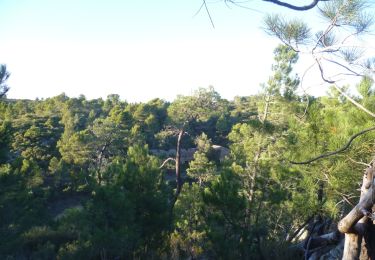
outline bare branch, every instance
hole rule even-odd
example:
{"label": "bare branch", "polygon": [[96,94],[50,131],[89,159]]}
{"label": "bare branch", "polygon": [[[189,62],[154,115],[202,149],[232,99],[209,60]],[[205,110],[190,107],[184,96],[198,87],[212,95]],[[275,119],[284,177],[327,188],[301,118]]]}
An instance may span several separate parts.
{"label": "bare branch", "polygon": [[346,145],[339,149],[335,151],[330,152],[323,154],[320,155],[309,160],[300,162],[290,161],[289,162],[293,164],[300,165],[304,164],[308,164],[320,159],[325,158],[330,156],[335,155],[344,151],[348,149],[353,141],[358,137],[368,132],[375,130],[375,126],[370,128],[369,128],[362,131],[352,136],[346,144]]}
{"label": "bare branch", "polygon": [[[338,13],[332,20],[330,24],[327,28],[324,33],[321,34],[312,50],[312,53],[314,53],[314,52],[319,45],[320,41],[321,43],[322,41],[331,31],[333,29],[337,19]],[[326,46],[325,46],[323,47],[328,47]]]}
{"label": "bare branch", "polygon": [[211,23],[212,27],[215,28],[215,26],[212,19],[211,15],[207,6],[206,0],[203,0],[203,4],[205,8]]}
{"label": "bare branch", "polygon": [[348,156],[347,158],[352,162],[357,164],[362,165],[369,167],[371,167],[371,165],[363,162],[361,161],[356,161],[350,157]]}
{"label": "bare branch", "polygon": [[324,72],[324,71],[321,64],[319,60],[315,57],[315,60],[318,65],[319,71],[320,69],[321,78],[326,82],[331,84],[335,84],[335,81],[330,80],[325,77]]}
{"label": "bare branch", "polygon": [[375,113],[372,112],[356,101],[348,95],[343,91],[341,89],[337,84],[336,81],[331,80],[326,78],[324,74],[324,72],[320,62],[316,57],[315,60],[318,65],[320,71],[321,77],[324,81],[333,85],[337,91],[350,101],[350,102],[358,108],[365,112],[369,115],[373,117],[375,117]]}
{"label": "bare branch", "polygon": [[163,162],[159,168],[160,169],[164,167],[167,162],[172,161],[176,161],[175,158],[169,157],[171,158],[168,158]]}
{"label": "bare branch", "polygon": [[203,1],[199,9],[198,10],[193,16],[194,17],[198,15],[203,7],[204,7],[205,3],[205,1]]}
{"label": "bare branch", "polygon": [[357,102],[349,96],[343,91],[342,91],[340,87],[334,82],[334,85],[333,85],[340,93],[341,94],[346,98],[353,104],[363,111],[367,113],[369,115],[373,117],[375,117],[375,113],[372,112]]}
{"label": "bare branch", "polygon": [[374,201],[375,190],[373,183],[373,174],[374,168],[368,168],[365,173],[363,177],[363,181],[361,189],[361,194],[360,199],[357,205],[338,223],[338,228],[340,232],[345,233],[351,233],[354,231],[358,230],[360,231],[366,218],[364,220],[363,216],[370,217],[371,215],[370,210],[373,205]]}
{"label": "bare branch", "polygon": [[249,1],[243,1],[229,0],[225,0],[225,2],[229,8],[229,5],[226,3],[230,3],[238,7],[246,9],[262,14],[264,14],[264,12],[258,10],[253,8],[251,8],[247,6],[246,6],[242,4]]}
{"label": "bare branch", "polygon": [[294,10],[299,11],[304,11],[309,10],[315,7],[319,2],[324,2],[329,1],[331,0],[313,0],[310,4],[303,6],[299,6],[293,5],[289,3],[284,2],[277,0],[264,0],[262,1],[268,2],[281,6]]}
{"label": "bare branch", "polygon": [[288,242],[294,241],[293,240],[307,224],[309,224],[310,221],[313,220],[314,216],[310,216],[307,220],[294,231],[291,235],[289,233],[288,236],[286,240]]}
{"label": "bare branch", "polygon": [[340,51],[340,49],[345,48],[350,48],[365,49],[369,49],[369,47],[365,46],[356,45],[352,44],[347,44],[339,43],[341,44],[337,44],[325,47],[326,48],[321,48],[313,53],[331,53]]}
{"label": "bare branch", "polygon": [[303,86],[304,80],[305,77],[309,70],[310,70],[315,66],[315,62],[309,66],[304,72],[301,78],[300,85],[301,88],[307,100],[306,105],[304,111],[304,113],[300,116],[296,115],[297,118],[301,120],[303,119],[303,118],[307,113],[308,108],[310,103],[309,96]]}
{"label": "bare branch", "polygon": [[366,76],[355,71],[341,63],[330,59],[325,58],[323,59],[329,62],[337,65],[343,68],[352,73],[351,75],[356,76],[362,76],[360,77]]}

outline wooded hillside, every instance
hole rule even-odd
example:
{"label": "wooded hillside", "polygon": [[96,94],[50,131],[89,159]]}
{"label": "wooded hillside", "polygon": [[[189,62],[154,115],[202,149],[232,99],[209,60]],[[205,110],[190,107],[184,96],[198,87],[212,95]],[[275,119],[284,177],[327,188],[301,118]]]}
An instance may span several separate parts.
{"label": "wooded hillside", "polygon": [[[118,95],[111,95],[104,99],[87,100],[84,96],[72,99],[64,94],[43,100],[1,100],[0,108],[0,259],[286,259],[298,259],[318,254],[335,259],[341,257],[343,241],[337,230],[337,222],[347,214],[358,201],[361,175],[373,159],[375,132],[369,131],[351,140],[353,135],[374,125],[369,115],[356,107],[333,88],[323,97],[300,96],[294,91],[298,81],[285,66],[293,66],[289,59],[299,59],[291,48],[281,45],[275,52],[275,70],[259,95],[236,98],[230,101],[224,99],[212,88],[200,88],[190,96],[179,96],[172,103],[157,98],[146,103],[129,103],[120,99]],[[372,80],[366,77],[356,87],[359,94],[350,97],[375,112],[375,93]],[[343,148],[350,141],[346,149],[334,155],[307,164],[296,164],[323,154]],[[182,150],[194,151],[193,158],[181,160]],[[225,148],[225,159],[218,151],[218,146]]]}

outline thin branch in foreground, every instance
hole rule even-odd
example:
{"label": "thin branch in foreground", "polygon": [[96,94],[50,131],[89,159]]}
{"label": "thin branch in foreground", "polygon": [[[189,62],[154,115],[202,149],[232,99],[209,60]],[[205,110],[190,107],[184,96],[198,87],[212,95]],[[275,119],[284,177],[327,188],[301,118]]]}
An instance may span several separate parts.
{"label": "thin branch in foreground", "polygon": [[329,0],[313,0],[310,4],[303,6],[298,6],[285,2],[284,2],[277,0],[264,0],[262,1],[269,2],[270,2],[277,5],[285,7],[289,9],[291,9],[297,11],[302,11],[309,10],[313,8],[320,2],[331,1]]}
{"label": "thin branch in foreground", "polygon": [[353,104],[358,108],[365,112],[369,115],[373,117],[375,117],[375,113],[372,112],[366,108],[362,105],[357,102],[348,95],[343,91],[341,89],[336,83],[335,81],[333,85],[334,86],[336,90],[337,90],[346,98]]}
{"label": "thin branch in foreground", "polygon": [[344,151],[348,149],[353,141],[354,141],[354,139],[368,132],[375,130],[375,126],[370,128],[369,128],[362,131],[352,136],[346,144],[345,146],[335,151],[334,151],[319,155],[319,156],[313,158],[306,161],[298,162],[292,161],[288,161],[292,164],[300,165],[304,164],[308,164],[320,159],[322,159],[330,156],[335,155]]}
{"label": "thin branch in foreground", "polygon": [[227,4],[230,3],[238,7],[250,10],[264,15],[265,13],[265,12],[252,8],[249,7],[242,4],[249,2],[250,1],[244,1],[228,0],[224,0],[225,4],[229,7],[231,7]]}
{"label": "thin branch in foreground", "polygon": [[359,103],[357,102],[343,91],[341,89],[334,80],[327,79],[324,74],[324,71],[320,62],[320,60],[317,60],[319,59],[315,57],[315,60],[317,64],[320,71],[321,77],[323,80],[324,81],[330,84],[332,84],[335,89],[342,95],[347,99],[354,105],[358,108],[366,113],[372,117],[374,117],[375,119],[375,113],[372,112]]}
{"label": "thin branch in foreground", "polygon": [[205,8],[211,23],[212,27],[215,28],[215,26],[213,22],[212,18],[207,5],[206,0],[203,0],[203,4]]}
{"label": "thin branch in foreground", "polygon": [[203,7],[204,7],[205,2],[202,2],[202,3],[199,9],[198,10],[193,16],[194,17],[198,15]]}
{"label": "thin branch in foreground", "polygon": [[315,62],[309,66],[304,72],[301,79],[300,84],[300,86],[307,100],[303,115],[301,116],[296,115],[297,118],[301,120],[303,119],[303,118],[307,113],[308,108],[310,103],[309,96],[303,86],[304,80],[305,77],[309,70],[313,68],[314,67],[316,63]]}
{"label": "thin branch in foreground", "polygon": [[325,58],[324,60],[328,61],[329,62],[337,65],[343,68],[352,73],[353,76],[362,76],[360,77],[366,76],[355,71],[341,63],[330,59]]}

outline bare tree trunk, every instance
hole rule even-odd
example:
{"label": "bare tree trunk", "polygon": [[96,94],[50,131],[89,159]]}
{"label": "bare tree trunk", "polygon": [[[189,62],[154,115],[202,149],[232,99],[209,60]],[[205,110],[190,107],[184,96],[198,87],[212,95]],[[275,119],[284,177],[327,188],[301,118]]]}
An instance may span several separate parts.
{"label": "bare tree trunk", "polygon": [[357,260],[359,259],[361,243],[361,238],[357,234],[351,233],[346,233],[345,236],[345,242],[343,256],[343,260]]}
{"label": "bare tree trunk", "polygon": [[268,110],[269,112],[269,107],[271,99],[271,96],[269,95],[267,95],[265,99],[266,104],[265,105],[264,114],[262,119],[259,120],[262,122],[263,125],[267,119],[267,117],[269,113]]}
{"label": "bare tree trunk", "polygon": [[261,147],[259,147],[258,150],[255,155],[254,158],[253,164],[254,164],[251,170],[251,172],[249,178],[248,190],[249,189],[248,195],[248,199],[249,203],[252,203],[254,195],[255,190],[255,186],[258,172],[259,171],[258,167],[258,163],[261,152]]}
{"label": "bare tree trunk", "polygon": [[98,184],[101,185],[102,179],[101,170],[103,159],[104,153],[108,146],[108,143],[105,143],[103,147],[101,149],[99,155],[97,159],[97,164],[96,168],[98,180]]}
{"label": "bare tree trunk", "polygon": [[364,236],[362,243],[362,248],[361,255],[360,259],[370,259],[374,260],[375,258],[375,226],[373,222],[371,221],[367,221],[369,222],[368,224],[367,231]]}
{"label": "bare tree trunk", "polygon": [[181,143],[182,137],[184,133],[184,129],[180,129],[179,133],[178,134],[177,144],[176,153],[175,163],[176,179],[176,199],[180,193],[182,188],[181,169]]}
{"label": "bare tree trunk", "polygon": [[[343,257],[344,260],[355,260],[360,259],[360,254],[362,259],[375,259],[372,255],[375,253],[372,247],[374,243],[373,225],[372,222],[369,226],[367,215],[369,215],[374,203],[374,196],[373,177],[374,167],[372,166],[365,171],[362,184],[361,191],[360,201],[339,223],[338,227],[341,232],[345,233],[345,243]],[[363,244],[361,243],[364,235],[365,240]]]}

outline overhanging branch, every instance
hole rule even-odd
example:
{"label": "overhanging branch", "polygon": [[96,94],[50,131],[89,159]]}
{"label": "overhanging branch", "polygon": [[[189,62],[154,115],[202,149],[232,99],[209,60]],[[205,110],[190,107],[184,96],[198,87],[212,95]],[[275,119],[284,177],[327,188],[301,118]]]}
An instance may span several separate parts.
{"label": "overhanging branch", "polygon": [[304,11],[309,10],[315,7],[319,2],[324,2],[329,1],[331,0],[313,0],[310,4],[302,6],[298,6],[290,4],[291,3],[284,2],[277,0],[264,0],[262,1],[268,2],[284,7],[294,10],[299,11]]}
{"label": "overhanging branch", "polygon": [[320,61],[318,58],[314,57],[320,71],[321,77],[323,80],[324,81],[330,84],[333,84],[333,87],[342,95],[347,99],[354,105],[358,108],[365,112],[369,115],[373,117],[375,117],[375,113],[372,112],[356,101],[348,95],[343,91],[341,89],[336,83],[336,81],[328,79],[324,74],[324,70],[323,69]]}
{"label": "overhanging branch", "polygon": [[330,156],[335,155],[344,151],[348,149],[353,141],[358,137],[368,132],[375,130],[375,126],[370,128],[369,128],[362,131],[352,136],[346,144],[346,145],[339,149],[338,150],[326,153],[313,158],[306,161],[298,162],[293,161],[289,161],[290,163],[299,165],[312,163],[313,162],[317,160],[325,158]]}

